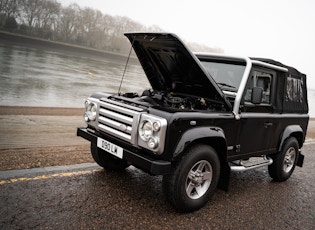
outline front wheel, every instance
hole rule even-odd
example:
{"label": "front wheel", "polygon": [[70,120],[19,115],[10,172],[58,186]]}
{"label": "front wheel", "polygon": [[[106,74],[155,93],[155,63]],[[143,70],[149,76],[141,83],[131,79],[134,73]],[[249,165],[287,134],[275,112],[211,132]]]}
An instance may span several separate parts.
{"label": "front wheel", "polygon": [[93,158],[96,162],[97,164],[106,169],[111,170],[119,171],[124,169],[128,167],[129,166],[127,162],[127,161],[120,159],[103,150],[99,148],[94,144],[91,144],[91,151]]}
{"label": "front wheel", "polygon": [[297,141],[296,138],[292,137],[285,142],[285,144],[280,152],[272,157],[274,162],[270,165],[268,167],[268,171],[270,176],[276,181],[277,181],[281,182],[286,180],[290,177],[294,170],[298,159],[299,150],[299,146]]}
{"label": "front wheel", "polygon": [[213,194],[218,184],[220,173],[220,162],[217,153],[212,147],[205,145],[195,145],[186,151],[182,157],[175,164],[172,168],[171,174],[165,175],[163,178],[163,188],[165,196],[169,199],[170,203],[180,212],[190,212],[198,209],[205,205]]}

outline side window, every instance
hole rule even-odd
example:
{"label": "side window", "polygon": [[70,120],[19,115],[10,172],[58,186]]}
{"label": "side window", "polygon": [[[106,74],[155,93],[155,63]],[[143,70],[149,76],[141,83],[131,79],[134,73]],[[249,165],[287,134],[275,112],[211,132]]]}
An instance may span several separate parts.
{"label": "side window", "polygon": [[254,87],[258,87],[263,89],[263,93],[262,104],[271,104],[271,99],[272,93],[271,95],[272,90],[272,86],[273,78],[274,74],[266,71],[258,70],[253,70],[250,74],[245,91],[244,98],[244,102],[251,102],[252,90]]}

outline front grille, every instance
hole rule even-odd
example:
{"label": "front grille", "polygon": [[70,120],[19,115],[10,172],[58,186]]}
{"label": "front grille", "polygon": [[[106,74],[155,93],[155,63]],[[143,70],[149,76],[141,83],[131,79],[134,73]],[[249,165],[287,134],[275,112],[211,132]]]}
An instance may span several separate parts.
{"label": "front grille", "polygon": [[111,99],[102,98],[100,101],[100,106],[99,108],[97,122],[98,120],[98,129],[101,131],[136,145],[137,129],[140,117],[140,113],[144,110],[141,108],[129,105],[117,101],[109,100]]}

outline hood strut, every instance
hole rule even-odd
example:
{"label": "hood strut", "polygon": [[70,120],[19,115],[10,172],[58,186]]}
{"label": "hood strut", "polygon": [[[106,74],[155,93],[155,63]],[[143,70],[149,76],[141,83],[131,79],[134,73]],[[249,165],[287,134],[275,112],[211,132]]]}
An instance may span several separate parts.
{"label": "hood strut", "polygon": [[133,47],[134,40],[133,38],[131,45],[129,53],[127,59],[124,70],[120,83],[118,91],[118,95],[122,94],[121,93],[121,89],[122,83],[124,79],[124,77],[126,72],[130,57]]}

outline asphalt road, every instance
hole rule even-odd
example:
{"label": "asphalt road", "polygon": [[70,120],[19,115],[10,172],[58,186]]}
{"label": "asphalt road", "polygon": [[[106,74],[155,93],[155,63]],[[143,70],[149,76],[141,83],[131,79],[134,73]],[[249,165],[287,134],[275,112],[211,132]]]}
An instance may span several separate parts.
{"label": "asphalt road", "polygon": [[267,172],[267,168],[261,168],[253,171],[232,173],[229,192],[218,190],[208,204],[202,209],[192,213],[184,214],[177,213],[167,202],[162,192],[160,176],[152,176],[132,167],[123,172],[107,172],[96,166],[90,166],[74,168],[51,168],[47,170],[17,171],[0,174],[0,229],[158,229],[311,229],[315,228],[315,143],[308,143],[302,148],[305,155],[305,163],[303,168],[297,167],[291,178],[287,181],[282,183],[273,182]]}

